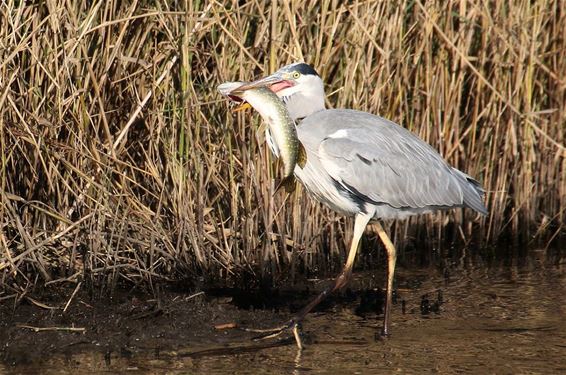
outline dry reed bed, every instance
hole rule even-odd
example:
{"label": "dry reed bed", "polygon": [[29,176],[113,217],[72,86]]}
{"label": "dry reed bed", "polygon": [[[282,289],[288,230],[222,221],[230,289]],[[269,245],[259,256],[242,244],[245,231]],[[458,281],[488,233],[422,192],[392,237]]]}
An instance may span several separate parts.
{"label": "dry reed bed", "polygon": [[[233,117],[214,89],[224,80],[249,79],[301,58],[315,66],[326,82],[329,106],[360,108],[390,118],[415,132],[441,152],[449,162],[483,181],[491,214],[486,220],[453,212],[391,225],[397,242],[426,237],[436,244],[444,237],[470,239],[472,231],[484,242],[492,242],[507,232],[520,239],[553,239],[564,229],[566,201],[565,131],[566,127],[566,2],[558,1],[477,2],[473,1],[339,1],[278,2],[188,2],[167,6],[164,2],[90,2],[75,0],[31,3],[7,0],[0,5],[0,114],[1,179],[0,284],[20,291],[31,285],[83,280],[110,287],[122,279],[138,282],[195,277],[202,274],[228,280],[247,272],[279,277],[281,270],[332,266],[342,255],[350,234],[350,223],[312,201],[301,191],[285,201],[282,195],[273,196],[271,157],[257,129],[258,117],[243,114]],[[460,224],[446,227],[449,218]]]}

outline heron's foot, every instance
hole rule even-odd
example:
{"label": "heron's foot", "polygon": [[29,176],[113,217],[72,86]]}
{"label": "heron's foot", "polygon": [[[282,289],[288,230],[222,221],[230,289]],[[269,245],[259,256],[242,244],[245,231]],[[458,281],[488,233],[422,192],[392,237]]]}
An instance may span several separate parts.
{"label": "heron's foot", "polygon": [[292,328],[292,331],[294,335],[298,349],[301,350],[304,348],[301,337],[301,331],[300,333],[301,328],[300,323],[295,323]]}
{"label": "heron's foot", "polygon": [[375,340],[378,341],[384,340],[390,337],[391,336],[389,330],[384,327],[380,329],[375,333]]}
{"label": "heron's foot", "polygon": [[301,322],[293,319],[281,326],[269,329],[255,329],[245,328],[244,330],[248,332],[260,333],[260,335],[251,339],[255,341],[270,339],[274,338],[279,336],[288,330],[291,330],[295,338],[297,345],[299,349],[303,349],[303,346],[301,338]]}

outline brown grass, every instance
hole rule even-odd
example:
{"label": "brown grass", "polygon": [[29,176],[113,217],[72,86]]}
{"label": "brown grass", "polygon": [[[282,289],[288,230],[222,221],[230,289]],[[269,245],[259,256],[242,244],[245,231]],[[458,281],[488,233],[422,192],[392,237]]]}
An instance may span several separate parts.
{"label": "brown grass", "polygon": [[333,1],[269,2],[182,2],[168,9],[164,2],[91,2],[76,0],[31,3],[7,0],[0,5],[0,139],[1,151],[0,284],[18,289],[31,285],[83,280],[111,287],[119,281],[148,282],[206,275],[227,281],[248,272],[279,277],[281,270],[331,266],[331,260],[340,258],[351,233],[350,223],[298,192],[286,201],[282,195],[273,196],[271,157],[257,128],[259,117],[241,114],[235,119],[214,88],[224,80],[249,80],[300,58],[314,65],[327,83],[329,106],[363,109],[387,117],[414,131],[440,151],[450,163],[484,182],[490,215],[485,221],[470,214],[465,222],[458,212],[427,216],[391,227],[397,244],[425,237],[432,243],[459,237],[469,240],[473,233],[484,243],[492,243],[506,234],[524,241],[549,241],[564,232],[566,205],[566,2],[549,0],[505,2],[435,1],[355,1],[347,3]]}

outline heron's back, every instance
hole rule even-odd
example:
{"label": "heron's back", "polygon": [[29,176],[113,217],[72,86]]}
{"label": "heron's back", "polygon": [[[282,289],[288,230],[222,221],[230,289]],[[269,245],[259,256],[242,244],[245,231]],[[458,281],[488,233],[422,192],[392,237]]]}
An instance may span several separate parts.
{"label": "heron's back", "polygon": [[307,151],[307,164],[304,169],[295,168],[295,174],[314,197],[337,211],[348,214],[373,211],[376,218],[401,218],[415,214],[456,207],[468,207],[487,215],[482,199],[484,192],[479,183],[466,174],[449,166],[433,148],[409,131],[390,121],[368,113],[352,110],[331,109],[317,112],[305,118],[297,128],[298,136]]}

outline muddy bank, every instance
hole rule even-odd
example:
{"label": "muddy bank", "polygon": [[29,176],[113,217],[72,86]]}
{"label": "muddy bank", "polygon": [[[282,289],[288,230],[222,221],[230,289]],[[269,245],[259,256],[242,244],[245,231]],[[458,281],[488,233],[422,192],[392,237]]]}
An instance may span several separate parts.
{"label": "muddy bank", "polygon": [[[243,346],[262,346],[294,344],[285,334],[276,340],[258,341],[252,339],[259,334],[246,331],[242,328],[269,328],[277,326],[286,321],[324,286],[330,283],[330,279],[291,289],[248,290],[221,288],[199,291],[179,291],[172,288],[161,288],[156,297],[146,293],[134,293],[121,290],[116,292],[112,298],[94,299],[86,293],[78,293],[73,296],[74,289],[61,290],[58,295],[34,295],[17,301],[13,298],[4,300],[0,308],[0,345],[2,349],[0,360],[8,366],[16,366],[40,362],[54,355],[71,355],[86,351],[95,351],[109,359],[115,356],[127,358],[139,352],[150,352],[157,355],[189,347],[195,348],[195,352],[186,352],[184,356],[199,356],[197,348],[220,347],[236,344]],[[349,304],[358,315],[373,314],[382,309],[383,293],[374,289],[356,290],[348,289],[343,292],[329,298],[315,310],[319,312],[332,310],[337,304]]]}
{"label": "muddy bank", "polygon": [[34,295],[34,300],[22,299],[15,310],[12,299],[4,299],[0,308],[0,373],[39,373],[44,374],[108,372],[165,373],[390,373],[394,371],[417,373],[434,371],[444,373],[563,373],[566,369],[564,355],[566,339],[566,257],[563,252],[537,251],[524,258],[511,258],[486,262],[467,254],[439,265],[420,266],[401,262],[396,279],[397,298],[393,307],[392,336],[385,340],[375,340],[375,333],[381,325],[380,312],[383,295],[374,287],[383,283],[382,272],[356,272],[350,289],[320,306],[304,323],[303,332],[307,348],[298,353],[290,334],[259,342],[250,340],[257,334],[235,329],[214,329],[217,325],[235,323],[239,326],[265,328],[280,325],[318,291],[329,283],[331,279],[310,281],[297,289],[257,290],[252,291],[220,289],[201,291],[183,291],[161,288],[156,296],[128,291],[116,292],[112,299],[95,299],[85,294],[77,293],[63,312],[75,288],[71,288],[56,296]]}
{"label": "muddy bank", "polygon": [[244,340],[247,333],[237,330],[216,330],[215,325],[237,322],[241,325],[256,324],[276,324],[285,314],[268,311],[238,309],[233,303],[233,298],[227,295],[209,295],[205,292],[183,293],[163,291],[159,297],[141,294],[133,295],[121,290],[113,298],[94,300],[85,295],[76,295],[64,312],[69,296],[62,294],[58,297],[25,299],[14,309],[9,299],[0,306],[0,344],[2,348],[1,361],[10,366],[40,361],[52,355],[76,353],[82,351],[97,351],[108,357],[114,354],[127,357],[138,351],[152,351],[173,350],[181,346],[217,344],[226,341]]}

